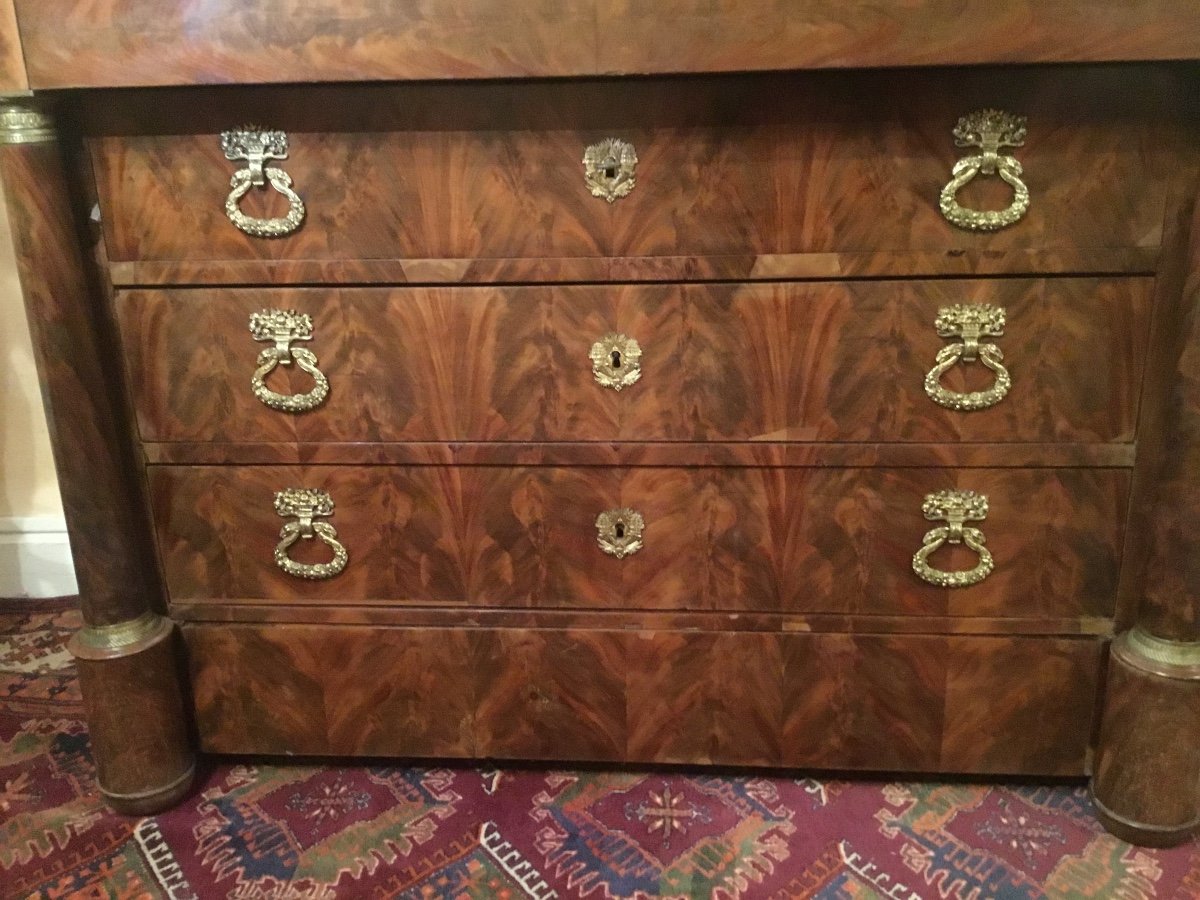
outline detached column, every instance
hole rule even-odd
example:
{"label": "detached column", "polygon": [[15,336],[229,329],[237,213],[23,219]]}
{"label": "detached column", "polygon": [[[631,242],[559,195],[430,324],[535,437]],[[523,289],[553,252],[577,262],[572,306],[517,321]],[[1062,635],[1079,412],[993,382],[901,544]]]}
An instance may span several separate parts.
{"label": "detached column", "polygon": [[125,814],[147,814],[175,803],[190,787],[194,764],[176,655],[177,639],[173,622],[158,613],[161,597],[121,385],[122,373],[106,301],[86,273],[65,167],[52,120],[34,99],[0,99],[0,164],[22,287],[32,335],[77,578],[85,625],[69,644],[78,668],[101,791],[114,809]]}
{"label": "detached column", "polygon": [[1190,234],[1182,289],[1175,297],[1161,295],[1151,364],[1158,380],[1145,393],[1149,465],[1138,477],[1151,479],[1152,488],[1137,491],[1146,507],[1129,528],[1145,527],[1150,547],[1136,625],[1116,638],[1112,645],[1100,739],[1093,774],[1092,793],[1107,829],[1129,842],[1151,846],[1170,846],[1187,840],[1200,826],[1200,205],[1196,205],[1190,223],[1180,222],[1184,234]]}

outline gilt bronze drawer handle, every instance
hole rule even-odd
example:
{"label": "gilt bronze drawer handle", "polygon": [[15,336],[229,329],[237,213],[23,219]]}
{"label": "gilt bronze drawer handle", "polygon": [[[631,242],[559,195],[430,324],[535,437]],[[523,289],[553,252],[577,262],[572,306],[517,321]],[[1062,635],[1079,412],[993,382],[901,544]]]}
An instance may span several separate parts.
{"label": "gilt bronze drawer handle", "polygon": [[[1021,179],[1023,168],[1014,157],[999,153],[1001,147],[1022,147],[1026,134],[1026,118],[994,109],[983,109],[962,117],[953,131],[958,147],[980,147],[983,152],[962,158],[953,167],[951,180],[941,191],[940,208],[945,218],[958,227],[975,231],[995,231],[1015,223],[1024,216],[1030,205],[1029,191]],[[997,175],[1013,188],[1014,198],[1005,210],[989,211],[966,209],[957,202],[956,196],[959,190],[979,174]]]}
{"label": "gilt bronze drawer handle", "polygon": [[615,138],[609,138],[586,148],[583,159],[586,183],[592,195],[606,200],[610,203],[631,193],[636,183],[635,171],[638,160],[633,145]]}
{"label": "gilt bronze drawer handle", "polygon": [[[944,521],[949,524],[931,529],[924,535],[922,547],[914,554],[912,562],[913,571],[923,580],[939,587],[952,588],[969,586],[982,582],[994,569],[993,557],[985,545],[986,538],[980,529],[963,524],[972,521],[984,521],[988,513],[988,498],[973,491],[944,490],[926,496],[922,508],[925,519],[933,521]],[[946,543],[965,544],[980,556],[976,566],[970,570],[949,572],[934,568],[927,563],[928,557]]]}
{"label": "gilt bronze drawer handle", "polygon": [[[291,177],[281,169],[263,165],[267,159],[285,159],[288,154],[288,138],[282,131],[264,131],[251,128],[221,133],[221,146],[227,159],[234,161],[243,160],[248,162],[247,168],[237,170],[231,178],[231,191],[225,203],[226,214],[236,227],[249,235],[268,238],[285,236],[295,231],[304,219],[305,209],[303,201],[293,189]],[[281,218],[260,219],[245,215],[240,209],[240,201],[251,188],[265,186],[267,182],[289,201],[289,213]]]}
{"label": "gilt bronze drawer handle", "polygon": [[[321,490],[289,488],[275,494],[274,503],[276,511],[283,518],[295,517],[298,521],[286,522],[280,533],[281,540],[274,551],[275,563],[290,576],[312,580],[331,579],[344,569],[348,561],[348,552],[338,540],[335,527],[325,521],[313,521],[317,517],[326,517],[332,514],[334,505],[329,493]],[[311,539],[316,536],[333,550],[333,557],[330,562],[319,564],[304,564],[293,561],[288,555],[289,548],[300,539]]]}
{"label": "gilt bronze drawer handle", "polygon": [[[292,310],[266,309],[250,315],[249,329],[256,341],[273,341],[275,345],[261,351],[256,361],[256,369],[251,380],[252,391],[257,398],[268,407],[287,412],[302,412],[314,409],[325,400],[329,392],[329,383],[326,377],[317,367],[317,357],[307,348],[290,346],[293,341],[312,340],[313,327],[311,317]],[[265,383],[266,378],[278,365],[290,365],[293,361],[315,380],[314,387],[306,393],[289,395],[280,394],[268,388]]]}
{"label": "gilt bronze drawer handle", "polygon": [[640,361],[642,350],[635,339],[619,333],[609,333],[592,345],[589,353],[592,363],[595,380],[602,386],[618,391],[637,382],[641,376]]}
{"label": "gilt bronze drawer handle", "polygon": [[[925,378],[924,387],[928,396],[941,406],[960,411],[978,410],[993,406],[1006,396],[1012,385],[1011,377],[1002,363],[1003,353],[997,345],[992,343],[981,343],[980,338],[1003,336],[1007,313],[1001,308],[990,305],[955,305],[939,309],[935,323],[937,334],[944,338],[960,338],[961,342],[952,343],[942,348],[936,355],[936,364]],[[978,360],[995,373],[993,386],[985,390],[966,393],[953,392],[943,387],[940,381],[943,374],[959,362],[973,362]]]}
{"label": "gilt bronze drawer handle", "polygon": [[620,508],[603,512],[596,518],[597,540],[603,552],[621,559],[639,551],[643,546],[644,519],[640,514],[630,508]]}

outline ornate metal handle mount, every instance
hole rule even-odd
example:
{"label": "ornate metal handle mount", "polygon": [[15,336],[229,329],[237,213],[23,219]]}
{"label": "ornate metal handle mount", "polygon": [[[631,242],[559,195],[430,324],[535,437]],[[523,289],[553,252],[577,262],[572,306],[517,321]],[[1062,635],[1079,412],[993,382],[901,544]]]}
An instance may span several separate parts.
{"label": "ornate metal handle mount", "polygon": [[[247,168],[237,170],[231,178],[231,191],[225,203],[226,214],[234,225],[245,233],[258,237],[279,237],[295,232],[305,217],[305,207],[303,201],[293,189],[291,177],[281,169],[263,165],[267,159],[285,159],[288,154],[288,138],[283,131],[265,131],[254,128],[247,129],[223,132],[220,139],[226,158],[232,161],[244,160],[248,162]],[[289,205],[289,213],[281,218],[260,219],[248,216],[241,211],[239,203],[252,187],[263,187],[269,182],[274,189],[287,198]]]}
{"label": "ornate metal handle mount", "polygon": [[592,345],[589,354],[592,361],[594,377],[601,386],[610,388],[617,392],[636,383],[641,378],[640,360],[642,353],[640,346],[636,340],[623,334],[609,333]]}
{"label": "ornate metal handle mount", "polygon": [[[973,491],[944,490],[925,496],[922,510],[925,518],[932,521],[944,521],[949,524],[931,529],[924,537],[922,547],[913,555],[912,565],[914,573],[923,580],[938,587],[953,588],[974,585],[984,580],[994,569],[993,557],[985,545],[986,538],[980,530],[964,523],[984,520],[988,512],[988,498]],[[934,568],[927,563],[928,557],[946,543],[966,545],[980,556],[978,564],[970,570],[949,572]]]}
{"label": "ornate metal handle mount", "polygon": [[[326,517],[332,514],[334,505],[329,493],[319,490],[292,488],[277,492],[274,499],[275,511],[283,518],[295,517],[297,521],[287,522],[280,531],[281,539],[274,552],[275,563],[290,576],[312,580],[320,580],[334,577],[344,569],[348,561],[348,554],[345,548],[337,539],[336,529],[327,522],[313,520],[317,517]],[[331,562],[319,564],[303,564],[293,561],[288,555],[289,548],[299,540],[318,538],[333,550]]]}
{"label": "ornate metal handle mount", "polygon": [[[954,410],[965,411],[984,409],[1000,402],[1008,393],[1012,385],[1011,377],[1002,363],[1004,353],[994,343],[981,343],[980,338],[1003,336],[1007,313],[1001,308],[990,305],[956,305],[939,309],[935,324],[938,335],[944,338],[958,338],[962,341],[944,346],[936,355],[936,364],[926,376],[924,386],[927,395],[937,404]],[[973,362],[978,360],[995,373],[995,383],[986,390],[967,393],[948,391],[940,382],[941,376],[959,362]]]}
{"label": "ornate metal handle mount", "polygon": [[[1015,223],[1024,216],[1030,205],[1029,191],[1021,179],[1023,168],[1014,157],[999,153],[1001,147],[1022,147],[1026,134],[1026,118],[995,109],[986,109],[973,112],[959,119],[953,133],[958,147],[979,147],[983,152],[963,157],[953,167],[951,180],[941,191],[940,208],[945,218],[958,227],[975,231],[995,231]],[[959,190],[979,174],[997,175],[1013,188],[1014,198],[1005,210],[989,211],[966,209],[957,202],[956,196]]]}
{"label": "ornate metal handle mount", "polygon": [[603,552],[621,559],[639,551],[643,546],[644,519],[640,514],[630,508],[620,508],[603,512],[596,518],[597,538],[598,544]]}
{"label": "ornate metal handle mount", "polygon": [[[311,316],[291,310],[265,309],[250,316],[248,328],[256,341],[273,341],[275,345],[261,351],[256,361],[256,369],[251,380],[252,391],[259,400],[270,408],[292,413],[313,410],[325,400],[329,392],[329,383],[326,377],[317,367],[317,357],[307,348],[290,346],[293,341],[307,341],[312,339],[313,328]],[[293,361],[314,379],[314,388],[305,394],[284,395],[271,390],[265,384],[266,377],[279,365],[290,365]]]}
{"label": "ornate metal handle mount", "polygon": [[636,184],[636,167],[638,160],[633,145],[615,138],[609,138],[586,148],[583,159],[586,183],[592,195],[606,200],[611,203],[631,193]]}

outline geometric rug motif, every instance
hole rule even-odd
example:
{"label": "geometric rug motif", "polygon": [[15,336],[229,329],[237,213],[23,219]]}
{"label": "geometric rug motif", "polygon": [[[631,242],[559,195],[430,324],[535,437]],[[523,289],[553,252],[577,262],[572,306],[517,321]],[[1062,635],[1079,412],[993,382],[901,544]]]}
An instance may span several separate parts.
{"label": "geometric rug motif", "polygon": [[342,898],[596,900],[789,900],[800,897],[821,900],[1197,900],[1200,896],[1200,847],[1195,843],[1166,852],[1134,848],[1102,832],[1083,786],[904,782],[733,774],[706,770],[576,771],[536,767],[356,765],[320,766],[216,758],[203,760],[193,790],[177,807],[156,817],[125,818],[111,814],[100,801],[73,666],[63,647],[80,620],[69,599],[45,601],[0,601],[0,899],[338,900]]}

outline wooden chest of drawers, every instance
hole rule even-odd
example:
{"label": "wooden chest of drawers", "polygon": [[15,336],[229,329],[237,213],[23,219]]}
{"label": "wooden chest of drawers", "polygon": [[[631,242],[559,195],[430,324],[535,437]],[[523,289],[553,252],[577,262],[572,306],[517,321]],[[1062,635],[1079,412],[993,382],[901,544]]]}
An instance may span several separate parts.
{"label": "wooden chest of drawers", "polygon": [[[1181,840],[1196,826],[1200,712],[1196,472],[1200,443],[1195,204],[1199,161],[1195,69],[1154,59],[1200,55],[1195,12],[1167,3],[1121,52],[1061,57],[1028,50],[981,18],[994,49],[979,59],[931,42],[920,57],[837,56],[835,74],[798,51],[758,65],[734,37],[775,20],[751,18],[730,31],[723,64],[670,63],[671,77],[616,78],[640,67],[528,68],[343,70],[314,60],[313,80],[591,75],[591,79],[199,86],[188,82],[265,80],[228,60],[202,78],[182,56],[159,76],[113,74],[102,61],[42,70],[44,10],[19,3],[35,86],[57,87],[64,167],[45,113],[27,103],[6,112],[3,153],[30,311],[39,344],[88,626],[76,641],[105,793],[133,812],[172,803],[190,780],[192,722],[202,751],[673,763],[1093,777],[1105,824],[1143,842]],[[1075,65],[869,71],[879,65],[1050,61]],[[130,734],[120,710],[154,710],[145,734]],[[112,27],[134,26],[147,9],[125,0]],[[379,26],[390,41],[415,26],[399,14]],[[563,40],[570,29],[551,16],[535,28]],[[1093,36],[1108,34],[1113,14],[1095,13]],[[1193,30],[1182,51],[1160,29]]]}

